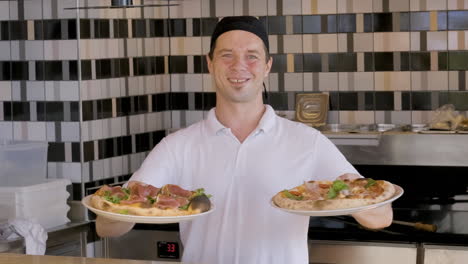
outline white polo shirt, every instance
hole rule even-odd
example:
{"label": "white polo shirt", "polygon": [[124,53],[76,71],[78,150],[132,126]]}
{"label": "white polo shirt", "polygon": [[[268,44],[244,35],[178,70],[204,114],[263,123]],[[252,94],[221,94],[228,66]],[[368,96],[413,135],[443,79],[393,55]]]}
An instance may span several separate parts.
{"label": "white polo shirt", "polygon": [[329,140],[318,131],[305,125],[279,117],[270,106],[266,104],[266,110],[258,126],[244,142],[240,143],[229,128],[224,127],[216,118],[214,110],[209,111],[206,119],[167,136],[152,150],[139,169],[130,180],[138,180],[158,187],[170,183],[177,184],[186,189],[205,188],[206,192],[212,195],[212,200],[216,207],[213,213],[188,222],[181,222],[180,227],[181,240],[185,246],[182,261],[187,263],[228,264],[233,263],[246,264],[250,263],[261,264],[308,263],[307,235],[308,231],[309,217],[286,213],[274,208],[270,204],[270,199],[279,191],[297,186],[308,180],[332,180],[345,173],[358,173]]}

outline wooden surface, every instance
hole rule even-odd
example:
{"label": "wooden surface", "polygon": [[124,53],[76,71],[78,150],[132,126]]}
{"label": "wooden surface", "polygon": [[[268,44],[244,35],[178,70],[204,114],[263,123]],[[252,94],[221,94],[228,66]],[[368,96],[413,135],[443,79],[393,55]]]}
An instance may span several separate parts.
{"label": "wooden surface", "polygon": [[0,263],[3,264],[125,264],[167,264],[182,263],[180,262],[149,261],[130,260],[120,259],[114,259],[92,258],[71,257],[61,256],[38,256],[18,254],[0,253]]}

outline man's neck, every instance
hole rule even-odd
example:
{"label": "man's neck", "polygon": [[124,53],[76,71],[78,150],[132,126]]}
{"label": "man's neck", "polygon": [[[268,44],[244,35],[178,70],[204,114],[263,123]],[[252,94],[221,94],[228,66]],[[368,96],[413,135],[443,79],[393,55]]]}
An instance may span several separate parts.
{"label": "man's neck", "polygon": [[215,112],[216,116],[220,123],[226,127],[230,128],[232,132],[241,143],[248,137],[257,126],[263,115],[266,109],[262,102],[258,103],[250,103],[242,104],[238,103],[234,104],[217,104]]}

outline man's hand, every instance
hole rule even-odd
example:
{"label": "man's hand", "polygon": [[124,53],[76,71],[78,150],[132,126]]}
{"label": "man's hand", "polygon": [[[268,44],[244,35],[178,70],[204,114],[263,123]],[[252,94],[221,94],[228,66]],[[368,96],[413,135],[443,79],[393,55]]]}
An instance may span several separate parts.
{"label": "man's hand", "polygon": [[99,237],[117,237],[122,235],[128,232],[133,228],[134,224],[135,223],[130,223],[118,221],[115,221],[104,217],[98,216],[97,215],[96,222],[96,231]]}

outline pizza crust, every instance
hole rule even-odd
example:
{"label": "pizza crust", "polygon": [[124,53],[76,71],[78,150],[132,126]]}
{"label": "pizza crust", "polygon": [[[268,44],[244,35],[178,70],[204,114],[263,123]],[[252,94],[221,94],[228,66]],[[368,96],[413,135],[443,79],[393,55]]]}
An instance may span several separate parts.
{"label": "pizza crust", "polygon": [[392,197],[395,193],[395,189],[394,185],[387,181],[383,181],[383,186],[384,191],[380,195],[375,198],[369,199],[336,198],[335,199],[319,200],[295,200],[284,197],[281,191],[273,197],[273,202],[278,206],[282,208],[296,210],[309,210],[313,211],[320,210],[334,210],[352,208],[375,204],[387,200]]}
{"label": "pizza crust", "polygon": [[202,212],[199,210],[193,210],[187,209],[189,210],[171,209],[162,209],[154,207],[148,208],[144,208],[136,206],[129,205],[115,204],[110,202],[106,200],[102,197],[97,195],[93,195],[90,201],[92,206],[97,209],[109,212],[123,214],[142,216],[179,216],[197,214]]}

